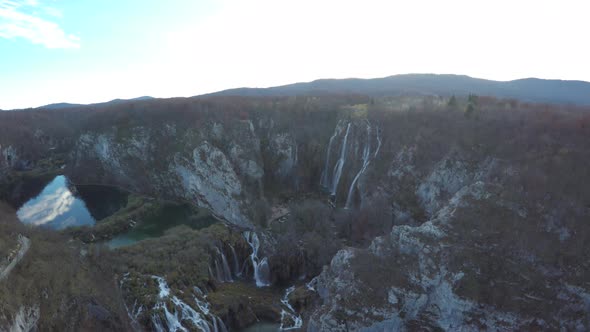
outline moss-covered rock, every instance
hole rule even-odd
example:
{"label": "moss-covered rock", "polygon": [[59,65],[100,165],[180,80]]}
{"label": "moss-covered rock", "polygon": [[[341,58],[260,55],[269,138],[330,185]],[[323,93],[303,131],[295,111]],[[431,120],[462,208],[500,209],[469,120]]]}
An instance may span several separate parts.
{"label": "moss-covered rock", "polygon": [[281,312],[281,290],[269,287],[259,288],[252,283],[235,282],[221,285],[217,288],[215,292],[210,293],[208,297],[214,312],[226,322],[233,329],[238,330],[246,327],[258,321],[280,322]]}

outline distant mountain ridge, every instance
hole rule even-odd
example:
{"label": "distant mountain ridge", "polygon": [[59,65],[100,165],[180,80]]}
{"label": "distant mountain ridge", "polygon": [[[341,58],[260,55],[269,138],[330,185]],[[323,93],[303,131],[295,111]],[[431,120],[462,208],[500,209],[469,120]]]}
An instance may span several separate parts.
{"label": "distant mountain ridge", "polygon": [[135,101],[155,99],[154,97],[148,96],[142,96],[137,98],[125,99],[116,99],[106,102],[87,104],[60,103],[49,104],[42,106],[36,108],[39,109],[57,109],[72,108],[77,107],[95,105],[93,106],[102,105],[117,104],[126,102]]}
{"label": "distant mountain ridge", "polygon": [[[223,96],[239,96],[250,97],[312,95],[341,94],[360,94],[378,97],[390,95],[435,95],[446,96],[455,95],[459,96],[471,94],[490,96],[501,98],[512,98],[527,102],[543,103],[572,104],[590,106],[590,82],[569,80],[553,80],[533,78],[528,78],[509,81],[497,81],[470,77],[465,75],[443,74],[400,74],[381,78],[367,79],[352,78],[346,79],[320,79],[309,82],[303,82],[267,88],[236,88],[195,96],[196,97]],[[148,95],[130,99],[115,99],[107,102],[88,104],[58,103],[41,106],[36,109],[61,109],[88,106],[100,106],[152,99],[157,99]]]}
{"label": "distant mountain ridge", "polygon": [[373,96],[416,94],[440,95],[444,96],[473,94],[492,96],[503,98],[513,98],[530,102],[590,105],[590,82],[580,81],[552,80],[529,78],[510,81],[497,81],[474,78],[465,75],[439,74],[404,74],[372,79],[360,79],[356,78],[344,79],[322,79],[314,81],[267,88],[240,88],[226,90],[209,94],[206,96],[287,96],[355,93]]}

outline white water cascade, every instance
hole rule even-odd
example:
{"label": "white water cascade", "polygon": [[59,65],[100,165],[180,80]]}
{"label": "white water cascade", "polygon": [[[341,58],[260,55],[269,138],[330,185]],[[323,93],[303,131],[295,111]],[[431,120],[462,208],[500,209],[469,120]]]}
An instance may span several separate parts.
{"label": "white water cascade", "polygon": [[[207,301],[207,295],[198,287],[193,287],[193,298],[195,302],[192,306],[172,294],[171,290],[167,282],[163,277],[153,275],[145,277],[155,280],[158,284],[158,289],[157,300],[154,306],[150,309],[141,304],[135,299],[131,309],[126,302],[124,304],[133,326],[135,330],[144,330],[139,322],[140,316],[151,313],[150,319],[151,319],[153,330],[158,331],[192,331],[197,330],[207,332],[227,332],[228,330],[222,320],[217,316],[210,312],[210,305]],[[125,273],[119,283],[122,290],[124,288],[124,284],[128,282],[130,274]]]}
{"label": "white water cascade", "polygon": [[261,287],[270,286],[269,274],[270,274],[269,266],[267,256],[260,259],[258,255],[258,251],[260,246],[260,241],[257,234],[251,231],[245,231],[243,235],[246,240],[252,249],[252,253],[250,257],[254,270],[254,278],[256,282],[257,287]]}
{"label": "white water cascade", "polygon": [[221,265],[220,267],[217,259],[215,260],[215,264],[218,275],[218,280],[226,282],[233,282],[232,273],[227,259],[223,251],[218,248],[216,248],[217,253],[219,257],[221,260]]}
{"label": "white water cascade", "polygon": [[357,185],[358,181],[362,175],[366,170],[371,162],[371,160],[376,158],[378,154],[381,147],[382,141],[380,135],[380,130],[381,129],[377,128],[376,133],[377,143],[377,147],[373,155],[371,157],[371,137],[372,129],[371,125],[369,121],[367,121],[367,143],[364,149],[362,159],[363,163],[361,168],[353,180],[349,189],[348,195],[345,206],[345,209],[349,209],[352,207],[353,199],[353,195]]}
{"label": "white water cascade", "polygon": [[233,266],[234,272],[237,277],[241,277],[241,271],[235,249],[231,244],[229,246],[231,250],[233,258]]}
{"label": "white water cascade", "polygon": [[370,122],[367,121],[367,141],[363,153],[362,159],[363,163],[361,168],[353,180],[350,186],[345,206],[345,209],[349,209],[352,203],[352,199],[354,191],[356,184],[360,177],[365,171],[370,163],[370,159],[371,153],[370,154],[371,146],[371,127]]}
{"label": "white water cascade", "polygon": [[348,136],[350,131],[351,123],[349,123],[347,127],[346,133],[344,137],[341,149],[340,157],[335,166],[332,184],[331,191],[332,196],[336,196],[337,187],[341,177],[342,171],[345,161],[346,154],[347,148],[347,144]]}
{"label": "white water cascade", "polygon": [[373,158],[376,158],[378,154],[382,144],[382,141],[380,135],[380,129],[381,128],[377,127],[376,134],[378,144],[375,152]]}
{"label": "white water cascade", "polygon": [[329,172],[330,161],[330,157],[333,144],[334,141],[337,136],[341,133],[342,127],[340,126],[341,122],[342,121],[339,121],[336,126],[334,133],[331,137],[328,145],[325,166],[321,176],[320,185],[327,189],[331,188]]}
{"label": "white water cascade", "polygon": [[[288,288],[285,292],[285,294],[281,300],[284,307],[281,312],[281,321],[280,330],[292,330],[301,328],[303,324],[303,321],[300,315],[298,315],[294,308],[290,305],[288,297],[295,290],[294,286]],[[287,322],[291,323],[291,325],[286,325]]]}
{"label": "white water cascade", "polygon": [[[194,287],[194,297],[195,303],[200,312],[170,293],[170,289],[165,279],[158,276],[151,276],[158,282],[159,288],[158,301],[152,309],[157,312],[164,312],[164,320],[156,313],[152,314],[151,318],[155,331],[188,331],[196,328],[201,331],[208,332],[226,332],[227,330],[220,318],[210,313],[209,308],[209,303],[205,301],[206,296],[198,287]],[[182,323],[190,322],[192,326],[187,327]],[[206,317],[210,318],[207,321]]]}

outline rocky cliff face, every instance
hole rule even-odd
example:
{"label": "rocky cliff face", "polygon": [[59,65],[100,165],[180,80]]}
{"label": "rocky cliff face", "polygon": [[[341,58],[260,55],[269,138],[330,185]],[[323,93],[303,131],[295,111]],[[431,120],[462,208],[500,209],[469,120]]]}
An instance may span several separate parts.
{"label": "rocky cliff face", "polygon": [[18,157],[15,148],[11,146],[4,147],[0,146],[0,167],[3,168],[14,167],[18,161]]}
{"label": "rocky cliff face", "polygon": [[38,306],[31,307],[20,307],[14,318],[13,324],[9,329],[10,332],[23,332],[35,330],[37,327],[37,323],[39,319],[40,315],[40,311]]}
{"label": "rocky cliff face", "polygon": [[[381,185],[384,192],[390,192],[397,224],[388,235],[376,238],[367,249],[348,248],[341,250],[312,284],[323,303],[309,314],[308,331],[389,331],[421,328],[449,330],[528,330],[532,329],[555,330],[583,330],[590,327],[590,320],[585,311],[588,307],[588,286],[581,276],[589,272],[590,266],[579,259],[584,253],[583,244],[590,234],[587,221],[590,213],[575,196],[567,203],[546,196],[543,201],[532,202],[526,198],[531,196],[519,183],[522,172],[545,167],[541,161],[536,165],[515,161],[509,163],[495,158],[474,159],[473,154],[452,149],[439,161],[426,168],[415,163],[416,147],[406,147],[397,152]],[[408,222],[408,215],[422,215],[426,222]],[[413,196],[411,201],[394,188],[413,189],[405,195]],[[565,213],[569,218],[554,218],[555,213]],[[412,209],[421,209],[421,214],[412,213]],[[408,205],[412,200],[416,206]]]}
{"label": "rocky cliff face", "polygon": [[68,171],[74,178],[84,182],[113,183],[135,190],[169,198],[184,200],[209,209],[218,216],[237,225],[252,227],[251,216],[249,206],[252,201],[260,198],[264,173],[261,157],[261,144],[251,121],[235,121],[230,124],[228,128],[221,123],[214,122],[197,129],[181,129],[173,124],[167,124],[160,128],[133,127],[129,128],[116,127],[105,132],[88,132],[81,135],[71,156]]}

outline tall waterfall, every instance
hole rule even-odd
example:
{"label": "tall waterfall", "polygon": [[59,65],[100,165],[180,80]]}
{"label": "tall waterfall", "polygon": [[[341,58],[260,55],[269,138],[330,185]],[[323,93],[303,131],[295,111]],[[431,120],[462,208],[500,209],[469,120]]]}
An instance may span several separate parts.
{"label": "tall waterfall", "polygon": [[325,166],[321,176],[320,185],[324,187],[325,188],[329,189],[331,188],[329,172],[330,161],[330,157],[333,144],[334,141],[336,137],[340,134],[341,130],[341,126],[340,125],[341,121],[339,121],[336,126],[334,133],[331,137],[328,145]]}
{"label": "tall waterfall", "polygon": [[378,144],[375,152],[373,158],[376,158],[381,147],[382,143],[382,141],[380,135],[380,129],[381,128],[377,127],[376,135]]}
{"label": "tall waterfall", "polygon": [[381,129],[377,128],[376,133],[377,143],[377,147],[373,155],[371,156],[371,137],[372,129],[371,125],[369,121],[367,121],[367,142],[365,147],[363,151],[362,159],[363,163],[361,168],[353,180],[350,186],[345,206],[346,210],[347,209],[351,208],[353,200],[353,195],[358,181],[362,175],[366,170],[371,162],[371,158],[376,158],[381,147],[382,142],[380,135],[380,130]]}
{"label": "tall waterfall", "polygon": [[243,235],[246,240],[252,249],[252,253],[250,257],[254,270],[254,278],[256,282],[257,287],[261,287],[270,286],[270,271],[267,256],[260,259],[258,255],[258,251],[260,246],[260,241],[256,233],[251,231],[245,231]]}
{"label": "tall waterfall", "polygon": [[362,159],[363,163],[361,168],[353,180],[350,186],[345,206],[346,209],[348,209],[352,203],[352,199],[355,187],[357,182],[360,177],[364,172],[368,166],[370,162],[371,138],[371,125],[367,120],[367,141],[363,153]]}
{"label": "tall waterfall", "polygon": [[334,174],[332,183],[331,194],[335,196],[340,179],[342,171],[345,161],[347,147],[347,143],[348,137],[350,131],[351,123],[349,123],[347,127],[346,133],[344,137],[341,150],[340,157],[334,169]]}
{"label": "tall waterfall", "polygon": [[[303,321],[300,315],[298,315],[294,308],[290,305],[288,297],[295,290],[294,286],[288,288],[285,292],[285,294],[281,300],[284,307],[281,312],[281,321],[280,330],[289,330],[298,329],[302,327]],[[291,323],[290,326],[286,324]]]}

